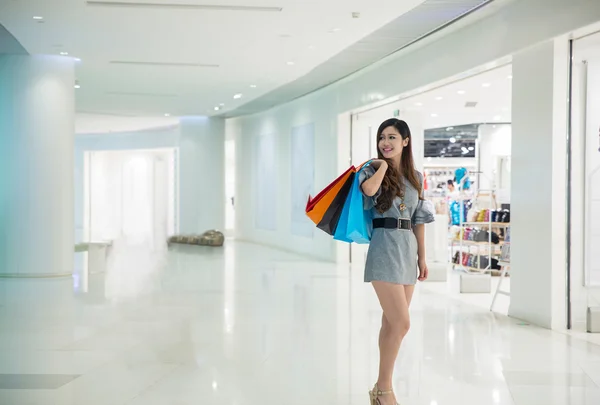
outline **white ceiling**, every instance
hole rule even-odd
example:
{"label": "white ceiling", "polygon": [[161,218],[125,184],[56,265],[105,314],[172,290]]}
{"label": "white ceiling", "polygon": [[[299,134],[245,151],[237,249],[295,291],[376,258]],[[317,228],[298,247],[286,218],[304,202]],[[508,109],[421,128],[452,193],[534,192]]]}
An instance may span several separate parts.
{"label": "white ceiling", "polygon": [[591,34],[575,41],[573,50],[574,54],[574,59],[579,62],[583,61],[596,60],[600,59],[600,32],[596,32],[598,33]]}
{"label": "white ceiling", "polygon": [[162,116],[152,117],[138,116],[140,117],[129,117],[113,115],[78,113],[75,120],[76,134],[102,134],[114,132],[133,132],[173,127],[179,124],[179,118],[170,116],[166,117]]}
{"label": "white ceiling", "polygon": [[[219,114],[232,110],[285,84],[296,80],[344,49],[423,2],[423,0],[224,0],[126,0],[138,6],[91,6],[84,0],[1,0],[0,5],[0,21],[31,54],[59,54],[64,51],[79,59],[76,72],[81,88],[77,90],[77,109],[79,113],[92,114],[126,116],[178,116],[215,114],[214,107],[225,104]],[[175,3],[194,6],[210,4],[281,8],[281,11],[255,10],[210,10],[191,7],[174,7]],[[120,61],[164,64],[150,66],[146,65],[114,63]],[[160,3],[170,7],[141,7],[142,3]],[[240,100],[232,99],[237,92],[244,94]],[[33,20],[34,15],[43,17],[43,23]],[[360,18],[352,18],[352,12],[360,12]]]}
{"label": "white ceiling", "polygon": [[[511,122],[512,114],[512,66],[509,64],[480,73],[436,88],[365,112],[359,115],[361,119],[392,117],[395,110],[415,112],[419,112],[423,120],[423,125],[425,129],[480,123],[504,123]],[[469,108],[464,106],[468,102],[476,102],[477,106]]]}

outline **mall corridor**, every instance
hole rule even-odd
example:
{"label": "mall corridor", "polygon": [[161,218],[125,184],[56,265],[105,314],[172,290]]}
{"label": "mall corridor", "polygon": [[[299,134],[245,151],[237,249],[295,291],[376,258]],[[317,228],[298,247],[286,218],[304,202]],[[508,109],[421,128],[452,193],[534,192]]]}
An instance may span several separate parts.
{"label": "mall corridor", "polygon": [[[101,405],[112,404],[135,405],[257,405],[368,404],[368,392],[375,380],[378,360],[377,337],[382,314],[370,285],[362,283],[362,271],[316,261],[254,245],[228,241],[224,250],[193,247],[171,248],[168,265],[157,274],[145,274],[142,268],[136,271],[137,279],[130,276],[108,282],[109,275],[92,275],[86,284],[76,277],[76,286],[59,281],[0,280],[0,404],[5,405]],[[394,381],[399,402],[408,405],[595,405],[600,403],[600,346],[571,336],[531,326],[459,300],[433,289],[435,283],[420,283],[411,310],[413,324],[397,361]],[[117,283],[118,291],[106,291]]]}
{"label": "mall corridor", "polygon": [[600,13],[600,0],[0,0],[0,405],[391,405],[394,393],[400,405],[600,405]]}

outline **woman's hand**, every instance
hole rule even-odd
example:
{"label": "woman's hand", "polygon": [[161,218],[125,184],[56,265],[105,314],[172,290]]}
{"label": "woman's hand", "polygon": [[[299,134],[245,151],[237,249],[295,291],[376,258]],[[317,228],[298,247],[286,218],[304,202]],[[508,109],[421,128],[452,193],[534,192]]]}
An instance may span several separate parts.
{"label": "woman's hand", "polygon": [[382,159],[375,159],[371,161],[371,166],[373,166],[373,168],[378,169],[383,166],[386,170],[388,166],[388,162]]}
{"label": "woman's hand", "polygon": [[419,281],[423,281],[427,280],[428,276],[428,268],[425,260],[424,259],[420,259],[418,260],[419,274],[418,279]]}

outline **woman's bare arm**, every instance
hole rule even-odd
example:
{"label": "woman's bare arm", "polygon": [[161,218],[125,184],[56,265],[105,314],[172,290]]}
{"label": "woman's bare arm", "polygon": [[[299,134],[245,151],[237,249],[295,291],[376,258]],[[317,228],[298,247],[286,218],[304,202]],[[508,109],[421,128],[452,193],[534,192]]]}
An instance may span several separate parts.
{"label": "woman's bare arm", "polygon": [[379,167],[374,175],[362,183],[361,187],[365,195],[370,197],[375,195],[379,189],[383,180],[388,167],[387,162],[382,160],[377,160],[372,162],[372,164],[378,164],[379,162]]}

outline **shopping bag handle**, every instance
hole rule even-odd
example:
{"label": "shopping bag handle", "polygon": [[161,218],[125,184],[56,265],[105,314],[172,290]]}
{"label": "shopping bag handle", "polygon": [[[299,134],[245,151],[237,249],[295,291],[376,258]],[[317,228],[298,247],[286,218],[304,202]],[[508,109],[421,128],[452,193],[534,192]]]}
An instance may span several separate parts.
{"label": "shopping bag handle", "polygon": [[372,163],[373,159],[371,159],[363,163],[357,168],[357,172],[358,172],[369,166]]}

